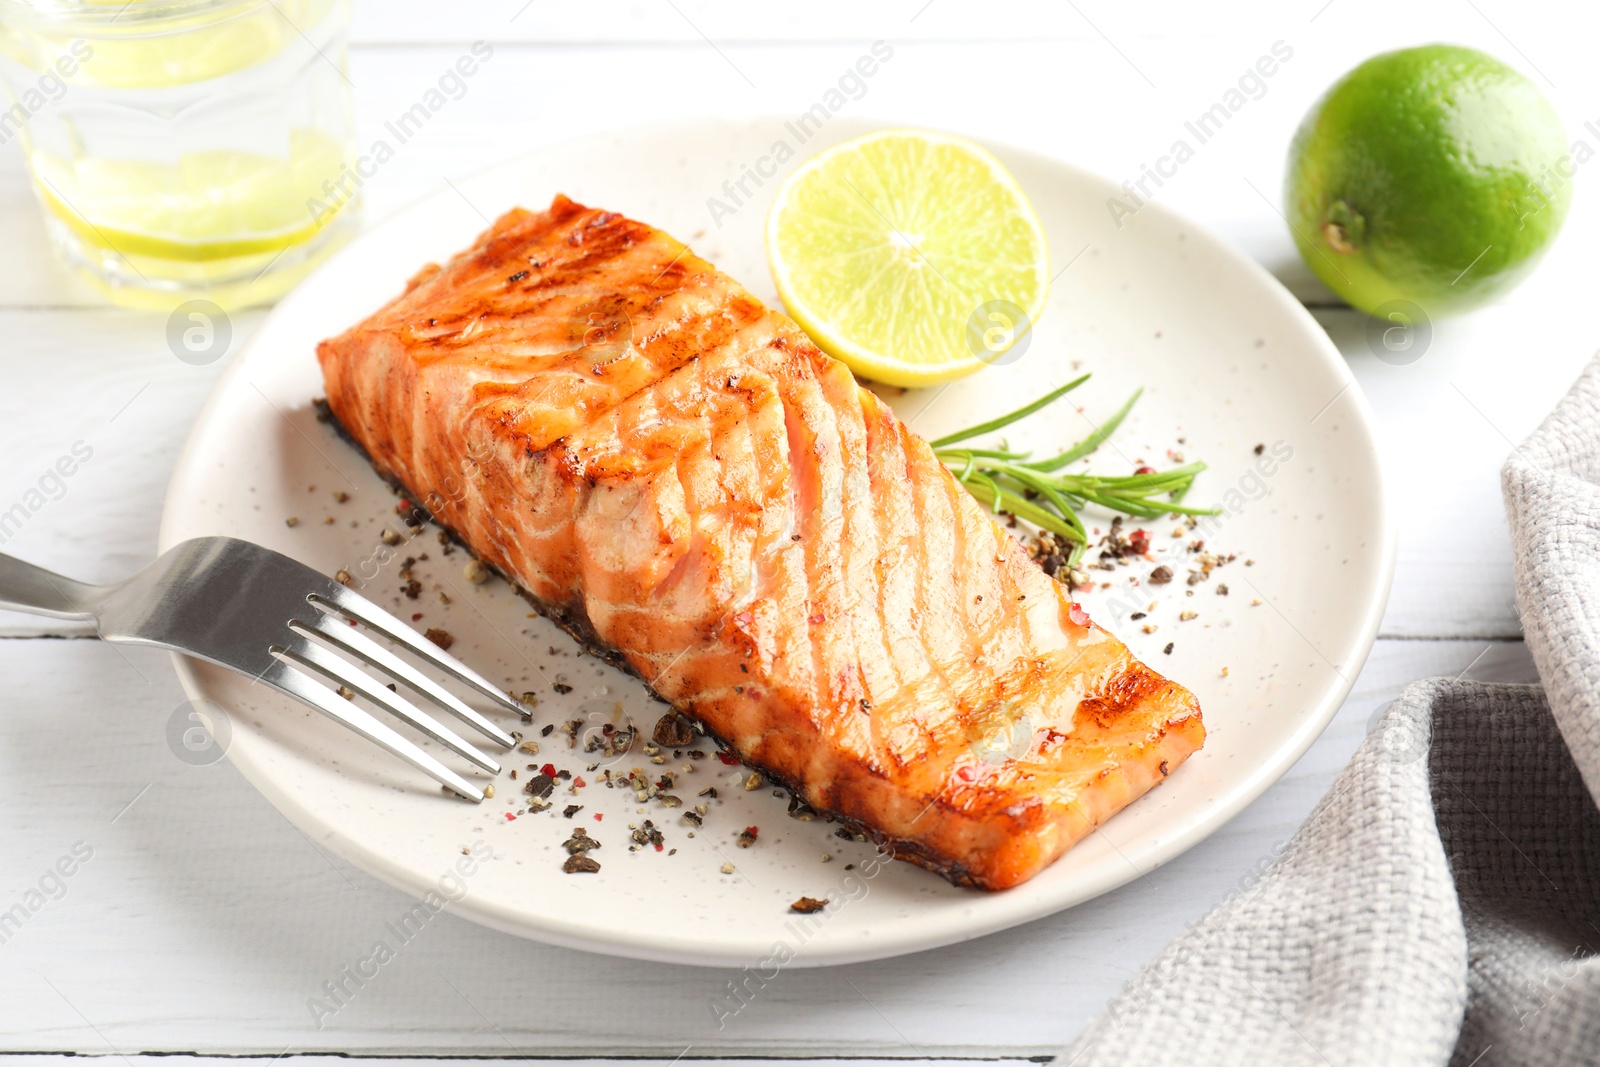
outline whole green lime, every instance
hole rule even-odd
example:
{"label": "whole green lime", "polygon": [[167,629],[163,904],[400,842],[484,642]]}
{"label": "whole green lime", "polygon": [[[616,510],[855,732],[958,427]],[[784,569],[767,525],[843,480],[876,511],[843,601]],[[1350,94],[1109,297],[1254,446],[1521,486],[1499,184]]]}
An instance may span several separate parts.
{"label": "whole green lime", "polygon": [[1290,149],[1286,187],[1287,213],[1299,251],[1316,274],[1350,304],[1371,314],[1392,301],[1409,301],[1433,318],[1478,306],[1510,290],[1532,269],[1562,225],[1570,201],[1572,169],[1561,123],[1543,95],[1525,77],[1492,57],[1466,47],[1431,45],[1376,55],[1348,73],[1315,104],[1299,127]]}

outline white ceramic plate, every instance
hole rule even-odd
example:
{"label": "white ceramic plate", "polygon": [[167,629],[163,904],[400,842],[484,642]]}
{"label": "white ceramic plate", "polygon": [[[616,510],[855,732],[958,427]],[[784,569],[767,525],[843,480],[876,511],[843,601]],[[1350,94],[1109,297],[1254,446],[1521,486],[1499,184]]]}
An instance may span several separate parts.
{"label": "white ceramic plate", "polygon": [[[869,846],[837,839],[827,823],[794,821],[770,789],[738,789],[735,769],[708,757],[674,790],[689,799],[713,783],[723,793],[694,839],[676,811],[640,807],[623,790],[585,789],[572,823],[554,811],[507,820],[521,803],[520,784],[501,779],[496,798],[476,807],[444,797],[423,776],[312,713],[212,667],[178,660],[189,694],[229,709],[232,762],[293,824],[350,862],[419,897],[446,885],[464,849],[494,856],[460,879],[452,911],[507,932],[574,947],[663,961],[740,966],[770,958],[780,942],[801,966],[887,957],[976,937],[1058,911],[1126,883],[1196,844],[1256,798],[1304,752],[1337,711],[1373,641],[1393,569],[1392,534],[1368,412],[1344,362],[1314,320],[1263,269],[1188,222],[1153,204],[1116,226],[1107,206],[1111,183],[1051,159],[993,145],[1041,213],[1059,278],[1023,358],[944,388],[894,396],[894,407],[928,438],[1004,411],[1085,369],[1096,374],[1087,386],[1011,438],[1045,447],[1073,442],[1142,384],[1146,397],[1093,464],[1119,474],[1142,458],[1165,464],[1169,448],[1210,463],[1190,501],[1225,504],[1231,513],[1203,533],[1209,551],[1239,555],[1198,587],[1184,584],[1193,557],[1169,520],[1148,524],[1178,576],[1163,588],[1130,586],[1149,566],[1098,575],[1115,584],[1081,599],[1143,658],[1199,694],[1209,732],[1206,747],[1176,773],[1033,881],[999,895],[962,890],[905,863],[868,871]],[[310,401],[322,393],[313,347],[390,299],[417,268],[466,246],[489,218],[514,205],[541,207],[557,192],[642,219],[673,233],[773,304],[760,227],[778,177],[814,150],[872,127],[838,118],[801,147],[781,120],[662,125],[557,146],[444,188],[359,238],[280,303],[226,372],[194,428],[171,483],[162,526],[162,547],[202,534],[233,534],[279,549],[325,571],[379,572],[364,591],[386,606],[453,633],[457,655],[513,690],[540,692],[537,727],[620,705],[648,731],[661,711],[638,683],[588,656],[498,581],[474,589],[462,577],[463,554],[443,558],[432,532],[389,550],[379,533],[396,522],[392,495],[351,448],[316,420]],[[562,840],[580,823],[601,842],[599,875],[562,874]],[[627,826],[651,817],[673,852],[628,849]],[[545,755],[510,759],[509,767],[550,761],[582,773],[582,759],[546,739]],[[399,556],[422,555],[419,599],[400,597]],[[829,898],[832,906],[801,926],[787,906],[800,895]],[[742,194],[723,183],[771,172],[777,142],[799,151]],[[756,847],[736,848],[735,834],[758,825]],[[574,688],[558,695],[538,672]],[[636,754],[616,765],[652,767]]]}

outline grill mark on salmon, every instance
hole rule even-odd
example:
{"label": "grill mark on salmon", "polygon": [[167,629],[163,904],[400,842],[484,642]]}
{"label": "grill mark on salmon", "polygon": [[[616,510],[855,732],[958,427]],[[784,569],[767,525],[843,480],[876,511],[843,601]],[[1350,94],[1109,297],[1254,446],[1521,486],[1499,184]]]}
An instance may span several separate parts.
{"label": "grill mark on salmon", "polygon": [[1192,694],[1137,661],[1101,627],[1075,622],[1069,597],[953,479],[927,445],[798,329],[668,235],[643,224],[558,197],[546,212],[511,211],[449,263],[421,270],[394,301],[318,349],[330,415],[385,476],[564,627],[698,722],[742,759],[813,806],[958,884],[1000,890],[1034,876],[1114,813],[1162,781],[1204,742],[1201,712]]}

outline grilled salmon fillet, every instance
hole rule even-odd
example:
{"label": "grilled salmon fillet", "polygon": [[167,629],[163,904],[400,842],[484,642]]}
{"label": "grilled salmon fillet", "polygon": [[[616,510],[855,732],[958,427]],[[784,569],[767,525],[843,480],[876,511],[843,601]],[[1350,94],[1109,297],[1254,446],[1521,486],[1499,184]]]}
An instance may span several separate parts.
{"label": "grilled salmon fillet", "polygon": [[997,890],[1027,881],[1114,813],[1163,780],[1204,742],[1201,713],[1194,695],[1137,661],[1118,639],[1096,626],[944,468],[927,445],[787,317],[771,309],[663,231],[559,196],[545,212],[512,210],[447,265],[426,267],[392,303],[318,349],[329,412],[382,473],[571,632],[642,680],[754,768],[905,858],[961,884]]}

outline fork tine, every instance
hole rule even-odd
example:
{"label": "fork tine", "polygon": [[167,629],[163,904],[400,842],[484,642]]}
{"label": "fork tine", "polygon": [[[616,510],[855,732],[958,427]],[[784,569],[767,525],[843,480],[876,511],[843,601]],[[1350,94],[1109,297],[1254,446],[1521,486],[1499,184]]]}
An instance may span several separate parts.
{"label": "fork tine", "polygon": [[282,656],[319,673],[333,682],[347,687],[484,770],[497,775],[501,769],[499,764],[484,755],[453,732],[437,722],[415,705],[387,689],[352,664],[309,641],[303,639],[282,650]]}
{"label": "fork tine", "polygon": [[262,681],[307,704],[420,770],[464,798],[476,802],[484,800],[484,793],[433,757],[365,711],[345,700],[281,659],[260,677]]}
{"label": "fork tine", "polygon": [[367,599],[343,587],[335,587],[333,600],[314,593],[308,598],[315,604],[326,607],[336,613],[356,620],[406,648],[411,652],[509,710],[523,715],[527,709],[467,666],[449,655],[391,614]]}
{"label": "fork tine", "polygon": [[291,628],[306,634],[314,633],[321,639],[370,666],[375,667],[445,708],[505,748],[510,749],[516,744],[515,739],[461,700],[397,656],[354,628],[335,621],[334,617],[319,611],[312,620],[296,620],[290,623]]}

